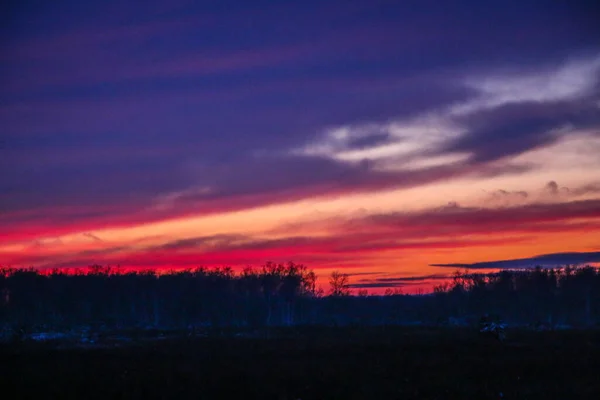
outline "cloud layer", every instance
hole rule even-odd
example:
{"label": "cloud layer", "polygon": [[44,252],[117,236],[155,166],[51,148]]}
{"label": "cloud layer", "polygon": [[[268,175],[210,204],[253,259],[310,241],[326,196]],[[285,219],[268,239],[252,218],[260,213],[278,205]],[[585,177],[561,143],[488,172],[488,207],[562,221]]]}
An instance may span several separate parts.
{"label": "cloud layer", "polygon": [[548,267],[552,268],[576,265],[588,265],[600,262],[600,252],[575,252],[571,253],[563,253],[545,254],[527,258],[507,260],[500,260],[467,264],[434,264],[431,266],[442,267],[464,268],[475,269],[516,269],[540,267]]}

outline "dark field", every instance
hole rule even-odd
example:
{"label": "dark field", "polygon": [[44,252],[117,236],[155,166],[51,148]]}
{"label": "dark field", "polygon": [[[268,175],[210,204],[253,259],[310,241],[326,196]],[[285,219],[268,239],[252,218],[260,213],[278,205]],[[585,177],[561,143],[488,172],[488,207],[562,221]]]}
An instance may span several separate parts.
{"label": "dark field", "polygon": [[269,338],[228,335],[217,337],[175,338],[151,341],[135,340],[132,345],[103,348],[57,348],[53,345],[36,343],[2,346],[0,367],[2,392],[14,394],[3,398],[86,399],[98,398],[147,399],[221,399],[442,399],[453,398],[476,399],[549,399],[600,398],[600,334],[596,331],[560,331],[550,332],[508,331],[508,339],[504,344],[478,337],[475,330],[410,328],[312,328],[268,332]]}

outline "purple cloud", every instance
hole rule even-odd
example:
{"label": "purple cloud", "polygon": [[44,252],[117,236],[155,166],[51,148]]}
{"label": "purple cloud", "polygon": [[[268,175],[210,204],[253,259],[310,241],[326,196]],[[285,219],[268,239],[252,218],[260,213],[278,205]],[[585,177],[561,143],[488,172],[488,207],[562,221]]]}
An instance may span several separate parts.
{"label": "purple cloud", "polygon": [[443,267],[479,269],[510,269],[533,268],[538,266],[551,268],[562,267],[569,265],[580,265],[600,262],[600,252],[573,252],[569,253],[557,253],[540,255],[528,258],[515,259],[473,263],[466,264],[462,263],[438,264],[433,264],[430,266]]}

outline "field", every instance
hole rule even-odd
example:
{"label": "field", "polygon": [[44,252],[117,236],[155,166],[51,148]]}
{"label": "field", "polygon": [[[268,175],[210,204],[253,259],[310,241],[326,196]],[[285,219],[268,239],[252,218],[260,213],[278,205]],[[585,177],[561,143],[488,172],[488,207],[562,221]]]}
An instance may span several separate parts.
{"label": "field", "polygon": [[465,329],[437,328],[378,327],[374,328],[311,328],[280,330],[251,335],[228,332],[222,335],[165,337],[161,340],[145,340],[139,337],[124,346],[109,345],[97,348],[57,347],[57,343],[27,343],[3,345],[0,355],[0,384],[4,393],[15,393],[7,398],[82,399],[155,399],[385,399],[569,399],[600,398],[600,334],[596,331],[556,331],[552,332],[508,331],[508,338],[505,344],[478,337],[477,332]]}

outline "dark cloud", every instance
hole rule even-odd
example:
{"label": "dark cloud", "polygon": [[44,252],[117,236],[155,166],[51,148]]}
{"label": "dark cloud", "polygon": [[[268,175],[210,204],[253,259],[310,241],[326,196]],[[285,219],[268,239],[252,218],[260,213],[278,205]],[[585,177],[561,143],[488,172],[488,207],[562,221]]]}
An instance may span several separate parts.
{"label": "dark cloud", "polygon": [[525,191],[514,191],[510,192],[505,190],[500,189],[492,193],[493,196],[513,196],[511,195],[517,196],[523,198],[527,198],[529,194]]}
{"label": "dark cloud", "polygon": [[375,146],[384,144],[389,142],[390,137],[389,133],[385,132],[379,133],[375,133],[358,138],[349,141],[347,145],[348,149],[361,149]]}
{"label": "dark cloud", "polygon": [[566,188],[569,193],[576,195],[580,195],[593,194],[600,193],[600,182],[595,182],[583,186],[578,188]]}
{"label": "dark cloud", "polygon": [[98,236],[88,232],[84,233],[83,232],[83,236],[87,237],[94,240],[95,241],[99,242],[103,242],[103,240],[99,237]]}
{"label": "dark cloud", "polygon": [[373,281],[380,282],[412,282],[417,281],[434,280],[447,279],[451,276],[444,274],[431,274],[429,275],[418,276],[402,277],[395,277],[377,278]]}
{"label": "dark cloud", "polygon": [[484,202],[505,205],[509,205],[513,202],[525,201],[529,197],[529,193],[526,191],[510,191],[499,189],[494,191],[490,192]]}
{"label": "dark cloud", "polygon": [[484,208],[452,206],[413,213],[390,213],[374,215],[340,223],[344,230],[391,230],[402,227],[416,234],[424,229],[432,235],[439,234],[447,234],[456,235],[463,234],[510,233],[532,233],[546,230],[553,231],[569,230],[570,226],[565,226],[564,222],[573,219],[581,219],[588,220],[581,226],[575,226],[575,230],[587,226],[593,228],[598,226],[597,220],[600,216],[600,200],[585,200],[565,203],[541,204],[530,204],[510,207],[494,208]]}
{"label": "dark cloud", "polygon": [[386,250],[417,249],[426,248],[451,248],[465,246],[475,246],[488,245],[494,242],[494,239],[481,241],[475,240],[451,240],[420,242],[416,241],[392,241],[385,236],[367,233],[352,233],[345,235],[337,235],[333,237],[318,238],[307,236],[291,236],[275,239],[271,239],[242,235],[219,235],[190,238],[169,242],[163,245],[147,248],[146,251],[179,250],[196,250],[204,253],[217,252],[245,251],[250,252],[255,251],[260,252],[268,250],[274,251],[283,249],[302,254],[302,252],[311,253],[346,254],[376,252]]}
{"label": "dark cloud", "polygon": [[532,268],[539,266],[544,267],[558,267],[570,265],[579,265],[600,262],[600,252],[573,252],[569,253],[557,253],[541,255],[528,258],[505,260],[501,260],[466,264],[462,263],[442,264],[433,264],[430,266],[443,267],[479,269],[509,269]]}
{"label": "dark cloud", "polygon": [[[600,200],[573,201],[564,203],[552,203],[516,204],[498,207],[464,207],[455,202],[449,202],[446,206],[414,212],[395,212],[370,214],[366,216],[342,217],[337,216],[284,223],[271,233],[284,234],[291,232],[309,232],[326,230],[334,233],[340,238],[339,245],[334,248],[340,251],[374,251],[388,249],[413,249],[417,248],[430,249],[456,248],[480,245],[494,246],[503,244],[533,241],[542,234],[557,233],[568,235],[584,232],[594,232],[600,230]],[[350,242],[347,238],[367,232],[378,240],[369,240],[365,237]],[[463,240],[465,234],[489,237],[489,241],[483,240]]]}
{"label": "dark cloud", "polygon": [[587,98],[583,100],[542,102],[514,102],[487,110],[475,112],[455,119],[468,129],[468,133],[444,148],[443,151],[469,152],[473,154],[473,162],[487,162],[515,155],[553,143],[559,138],[553,131],[568,126],[572,128],[600,127],[600,112],[594,99]]}
{"label": "dark cloud", "polygon": [[501,166],[484,166],[475,171],[468,167],[459,165],[435,167],[414,171],[382,171],[374,169],[370,163],[348,164],[321,157],[295,156],[277,157],[279,156],[261,158],[257,160],[247,159],[238,163],[198,167],[199,184],[215,189],[207,193],[202,193],[198,196],[191,195],[179,198],[180,206],[185,206],[186,202],[197,210],[211,210],[211,203],[220,204],[215,208],[222,210],[270,204],[303,198],[330,197],[348,193],[365,192],[390,188],[412,187],[465,175],[491,177],[507,173],[516,174],[526,171],[529,167]]}
{"label": "dark cloud", "polygon": [[403,277],[386,277],[370,279],[361,279],[357,282],[350,285],[353,288],[390,288],[414,285],[435,280],[442,280],[451,279],[451,275],[441,274],[430,274],[430,275]]}
{"label": "dark cloud", "polygon": [[389,283],[373,282],[370,282],[366,283],[359,283],[349,284],[349,287],[355,289],[366,289],[391,288],[398,288],[407,285],[404,283]]}
{"label": "dark cloud", "polygon": [[555,181],[551,181],[547,183],[544,188],[549,194],[554,195],[558,194],[559,189],[558,185]]}
{"label": "dark cloud", "polygon": [[376,272],[365,272],[349,273],[345,275],[348,275],[349,277],[364,276],[369,276],[382,274],[384,272],[378,271]]}
{"label": "dark cloud", "polygon": [[130,251],[133,249],[129,246],[114,246],[106,248],[89,250],[85,250],[77,254],[74,258],[81,257],[85,257],[88,259],[83,263],[79,260],[75,265],[80,266],[91,265],[95,263],[94,257],[99,257],[96,259],[102,260],[106,257],[109,256],[124,252]]}
{"label": "dark cloud", "polygon": [[563,199],[564,201],[573,200],[580,196],[589,195],[600,193],[600,183],[596,182],[589,183],[578,187],[568,187],[559,185],[556,181],[548,181],[541,189],[526,191],[512,191],[501,189],[489,192],[485,191],[487,195],[484,199],[484,203],[493,205],[509,207],[517,205],[519,203],[523,203],[532,197],[556,199]]}
{"label": "dark cloud", "polygon": [[242,235],[216,235],[183,239],[169,242],[163,245],[158,246],[151,248],[154,250],[173,250],[199,248],[205,246],[212,247],[228,247],[241,240],[247,240],[248,238]]}

